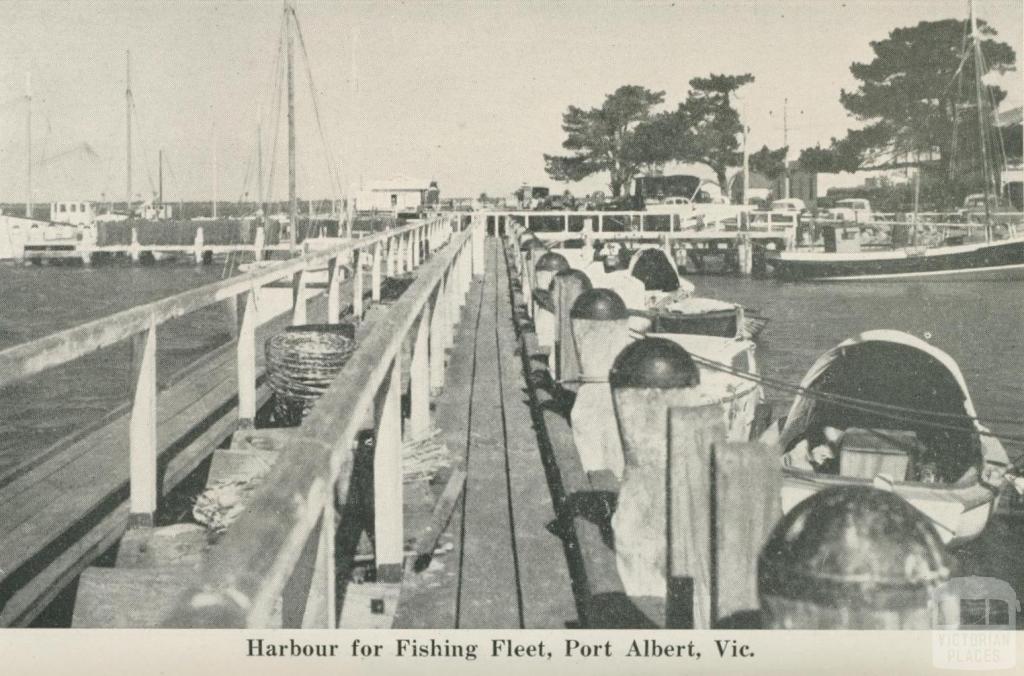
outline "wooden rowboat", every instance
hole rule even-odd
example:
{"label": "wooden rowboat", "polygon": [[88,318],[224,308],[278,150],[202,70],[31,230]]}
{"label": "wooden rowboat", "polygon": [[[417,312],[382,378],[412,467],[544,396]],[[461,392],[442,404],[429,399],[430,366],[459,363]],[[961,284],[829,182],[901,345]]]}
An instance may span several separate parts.
{"label": "wooden rowboat", "polygon": [[871,485],[895,493],[926,514],[946,543],[962,543],[979,535],[992,515],[1009,462],[1005,449],[978,420],[963,376],[956,362],[943,351],[911,335],[896,331],[876,330],[851,338],[821,356],[807,373],[787,416],[768,429],[760,439],[783,450],[782,508],[786,512],[814,493],[830,486]]}

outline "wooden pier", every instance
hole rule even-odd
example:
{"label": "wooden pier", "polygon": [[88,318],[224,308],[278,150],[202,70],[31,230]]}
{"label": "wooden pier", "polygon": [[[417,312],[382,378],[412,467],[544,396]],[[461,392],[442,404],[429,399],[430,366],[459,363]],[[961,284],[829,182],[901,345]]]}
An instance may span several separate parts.
{"label": "wooden pier", "polygon": [[[725,442],[724,430],[699,407],[668,409],[665,516],[666,592],[659,596],[628,593],[611,518],[619,506],[621,482],[610,471],[585,471],[568,416],[572,393],[558,383],[560,362],[539,340],[520,285],[515,240],[486,235],[504,224],[480,212],[469,218],[442,217],[296,258],[0,352],[0,386],[129,338],[135,342],[133,402],[32,462],[0,475],[0,502],[7,517],[0,531],[0,623],[27,625],[65,589],[77,587],[74,627],[420,628],[692,628],[761,626],[755,571],[761,546],[779,517],[779,451],[744,441]],[[267,397],[261,342],[289,325],[342,320],[354,322],[358,348],[298,428],[253,429]],[[157,328],[168,319],[218,303],[236,314],[237,340],[211,352],[157,392],[154,369]],[[240,517],[215,539],[195,524],[167,525],[158,518],[168,492],[202,472],[206,482],[260,478]],[[407,450],[423,443],[440,444],[448,461],[428,478],[407,475]],[[393,303],[381,303],[384,280],[399,274],[413,279]],[[325,293],[310,290],[310,271],[325,268],[329,274]],[[279,280],[291,280],[291,288],[270,289]],[[344,282],[342,260],[354,262]]]}

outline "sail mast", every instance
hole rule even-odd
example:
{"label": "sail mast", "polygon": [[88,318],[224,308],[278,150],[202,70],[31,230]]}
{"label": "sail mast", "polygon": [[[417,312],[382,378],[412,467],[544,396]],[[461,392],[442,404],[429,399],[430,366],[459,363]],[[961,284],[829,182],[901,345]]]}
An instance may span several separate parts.
{"label": "sail mast", "polygon": [[163,151],[161,147],[158,156],[158,207],[162,213],[163,203]]}
{"label": "sail mast", "polygon": [[132,218],[132,210],[131,206],[132,198],[132,151],[131,118],[132,99],[130,73],[130,51],[126,51],[126,160],[126,204],[127,220],[130,222]]}
{"label": "sail mast", "polygon": [[257,145],[258,185],[257,189],[260,209],[262,210],[262,223],[266,225],[268,215],[267,206],[264,200],[263,183],[264,182],[263,169],[262,134],[262,126],[261,121],[258,121],[257,128]]}
{"label": "sail mast", "polygon": [[293,36],[291,26],[291,16],[294,12],[292,0],[285,0],[285,26],[287,42],[287,86],[288,108],[288,141],[289,163],[289,208],[290,230],[290,245],[294,249],[297,239],[297,214],[298,208],[296,194],[296,170],[294,108]]}
{"label": "sail mast", "polygon": [[26,176],[26,218],[30,219],[33,217],[32,196],[32,148],[31,144],[32,136],[32,126],[31,122],[32,104],[31,73],[26,73],[26,92],[25,96],[27,105],[26,130],[27,145]]}
{"label": "sail mast", "polygon": [[216,121],[214,120],[213,128],[212,149],[212,189],[213,193],[212,206],[212,218],[217,219],[218,186],[217,177],[218,168],[217,163],[217,132]]}
{"label": "sail mast", "polygon": [[984,113],[984,100],[982,92],[983,85],[981,69],[983,61],[980,40],[977,27],[977,21],[974,0],[970,0],[970,24],[974,55],[975,88],[982,169],[984,184],[983,192],[984,196],[985,226],[986,241],[990,241],[991,237],[990,190],[990,178],[985,127],[986,119]]}

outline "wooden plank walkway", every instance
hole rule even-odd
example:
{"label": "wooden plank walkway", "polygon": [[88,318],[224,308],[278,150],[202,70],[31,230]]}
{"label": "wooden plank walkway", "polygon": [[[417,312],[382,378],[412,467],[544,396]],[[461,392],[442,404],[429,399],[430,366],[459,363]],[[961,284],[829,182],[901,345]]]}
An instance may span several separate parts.
{"label": "wooden plank walkway", "polygon": [[440,541],[452,547],[423,573],[407,573],[394,626],[409,628],[564,628],[578,625],[576,604],[563,543],[553,528],[555,512],[546,473],[534,433],[512,316],[504,257],[496,240],[488,239],[485,279],[474,281],[453,350],[444,394],[438,399],[434,413],[450,448],[463,458],[468,476],[462,500]]}

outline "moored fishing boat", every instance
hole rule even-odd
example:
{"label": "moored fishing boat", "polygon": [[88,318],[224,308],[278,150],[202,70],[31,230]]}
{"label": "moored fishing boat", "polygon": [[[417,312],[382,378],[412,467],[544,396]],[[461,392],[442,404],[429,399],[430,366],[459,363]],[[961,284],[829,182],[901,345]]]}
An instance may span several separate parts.
{"label": "moored fishing boat", "polygon": [[[591,276],[595,286],[604,286],[615,289],[626,303],[632,317],[631,325],[637,333],[691,334],[735,338],[756,338],[767,322],[766,318],[747,313],[742,306],[734,303],[693,295],[696,289],[692,283],[680,276],[662,248],[654,246],[648,246],[623,254],[621,249],[611,256],[620,263],[596,263],[583,270]],[[627,255],[629,263],[623,266],[621,262]]]}
{"label": "moored fishing boat", "polygon": [[934,247],[913,246],[881,251],[831,251],[817,252],[785,251],[769,261],[776,276],[785,280],[844,281],[943,280],[1024,280],[1024,235],[1013,235],[1003,240],[958,244],[946,244]]}
{"label": "moored fishing boat", "polygon": [[[989,161],[1007,157],[1001,136],[988,129],[995,119],[994,101],[982,78],[988,71],[982,49],[982,41],[972,0],[970,16],[970,33],[961,56],[960,65],[946,91],[954,84],[962,85],[966,72],[973,71],[973,102],[952,102],[955,108],[975,108],[978,133],[977,162],[982,174],[982,192],[972,197],[981,199],[980,228],[968,223],[942,223],[939,228],[948,232],[933,242],[917,242],[918,235],[937,234],[920,232],[916,197],[913,220],[899,225],[910,230],[908,242],[898,242],[894,223],[890,250],[861,251],[859,229],[842,222],[825,225],[824,251],[807,252],[785,251],[770,261],[776,277],[789,280],[848,281],[951,280],[1024,280],[1024,235],[1016,231],[1021,222],[1021,214],[1015,212],[1009,220],[996,218],[1000,203],[996,178],[999,174]],[[953,135],[956,140],[959,117],[955,117]],[[916,192],[920,190],[920,167],[918,167]],[[958,214],[953,220],[963,219],[964,214]],[[957,234],[949,237],[949,229]]]}
{"label": "moored fishing boat", "polygon": [[980,534],[992,514],[1009,462],[1004,446],[979,422],[961,370],[948,354],[914,336],[898,331],[876,329],[847,340],[822,355],[804,377],[788,415],[766,431],[761,440],[783,450],[782,509],[786,511],[813,494],[830,486],[872,485],[898,494],[926,515],[947,544],[970,540]]}

